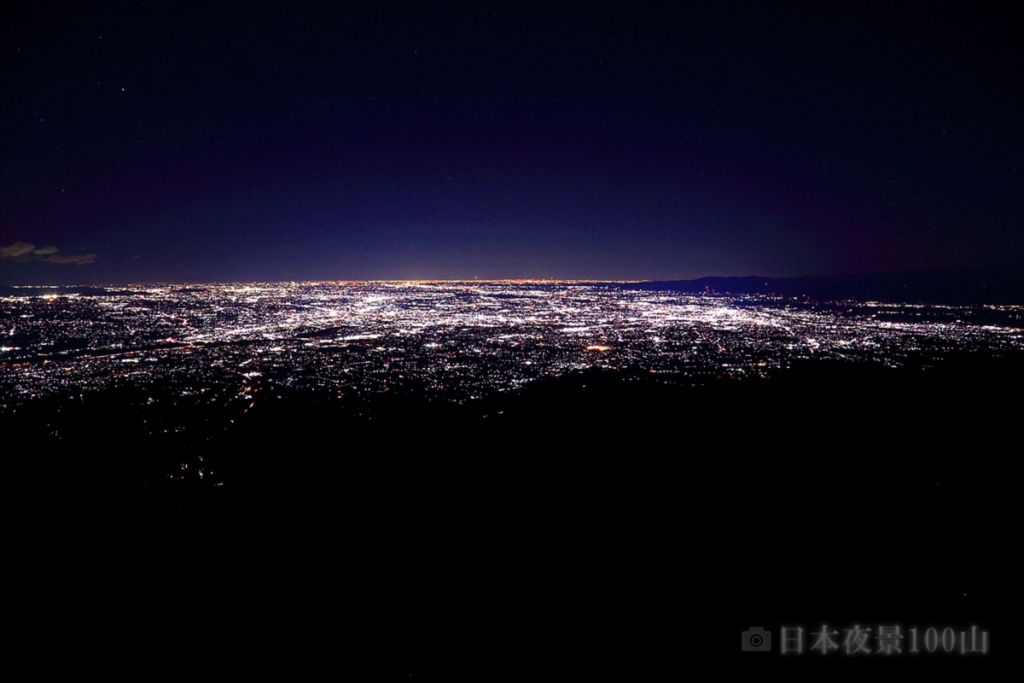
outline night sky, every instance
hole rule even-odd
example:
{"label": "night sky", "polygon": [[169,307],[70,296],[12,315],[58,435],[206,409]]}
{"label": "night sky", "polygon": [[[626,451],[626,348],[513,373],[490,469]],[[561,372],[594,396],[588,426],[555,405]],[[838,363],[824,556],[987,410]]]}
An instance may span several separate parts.
{"label": "night sky", "polygon": [[788,275],[1024,266],[1024,95],[1019,25],[997,5],[859,3],[623,3],[616,8],[560,3],[438,3],[443,9],[380,3],[104,3],[102,8],[20,3],[0,20],[0,281],[11,283],[384,278],[555,277],[617,279],[661,279],[719,275]]}

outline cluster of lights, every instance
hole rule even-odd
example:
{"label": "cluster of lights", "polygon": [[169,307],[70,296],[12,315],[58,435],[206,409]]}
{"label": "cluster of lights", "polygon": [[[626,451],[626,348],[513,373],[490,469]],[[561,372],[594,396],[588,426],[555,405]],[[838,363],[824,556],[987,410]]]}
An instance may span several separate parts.
{"label": "cluster of lights", "polygon": [[946,354],[968,350],[1003,352],[1024,347],[1024,308],[903,305],[850,301],[819,303],[765,296],[705,296],[656,291],[615,283],[507,281],[481,282],[351,282],[129,287],[83,294],[58,290],[35,296],[30,289],[0,299],[0,408],[45,395],[72,395],[124,384],[173,386],[183,395],[250,402],[261,393],[288,388],[351,396],[408,390],[458,400],[516,388],[536,379],[594,367],[640,372],[653,376],[698,382],[708,378],[761,375],[805,359],[833,359],[898,366],[910,358],[940,360]]}

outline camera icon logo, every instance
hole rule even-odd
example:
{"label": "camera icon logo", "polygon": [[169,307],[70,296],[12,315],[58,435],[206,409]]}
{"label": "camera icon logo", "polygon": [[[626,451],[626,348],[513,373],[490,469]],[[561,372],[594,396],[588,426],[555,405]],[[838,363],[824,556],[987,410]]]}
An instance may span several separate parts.
{"label": "camera icon logo", "polygon": [[767,652],[771,651],[771,633],[760,627],[751,627],[741,633],[741,650],[745,652]]}

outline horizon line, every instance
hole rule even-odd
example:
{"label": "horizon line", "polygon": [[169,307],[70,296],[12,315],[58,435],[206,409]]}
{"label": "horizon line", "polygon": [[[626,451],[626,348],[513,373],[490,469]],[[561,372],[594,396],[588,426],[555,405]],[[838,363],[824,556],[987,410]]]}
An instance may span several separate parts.
{"label": "horizon line", "polygon": [[793,275],[765,275],[755,274],[733,275],[704,275],[693,277],[651,278],[584,278],[532,277],[416,278],[311,278],[195,280],[149,280],[34,284],[28,283],[0,283],[0,287],[19,288],[62,288],[85,287],[222,285],[314,284],[402,283],[411,284],[513,283],[526,284],[535,283],[594,284],[630,284],[672,282],[690,282],[714,279],[753,279],[776,280],[819,278],[902,276],[927,274],[984,273],[1013,272],[1010,268],[983,269],[978,268],[961,268],[957,269],[921,269],[901,271],[872,271]]}
{"label": "horizon line", "polygon": [[[371,283],[439,284],[488,283],[515,283],[522,284],[539,283],[588,284],[629,284],[675,282],[691,282],[710,279],[754,279],[775,280],[814,277],[841,277],[854,274],[774,276],[750,275],[708,275],[685,278],[594,278],[524,277],[466,278],[345,278],[301,279],[203,280],[186,281],[168,280],[103,282],[56,284],[4,284],[0,286],[14,288],[48,288],[140,286],[249,285],[284,284],[348,284]],[[878,275],[894,273],[862,273],[857,275]]]}
{"label": "horizon line", "polygon": [[[664,282],[677,280],[647,279],[558,278],[551,278],[343,278],[331,279],[217,280],[173,281],[169,280],[108,282],[103,283],[35,284],[6,284],[1,286],[13,288],[54,288],[87,287],[144,286],[234,285],[295,284],[348,284],[371,283],[393,283],[422,284],[447,283],[457,284],[466,283],[561,283],[594,284],[626,284]],[[731,276],[704,276],[708,277],[733,277]]]}

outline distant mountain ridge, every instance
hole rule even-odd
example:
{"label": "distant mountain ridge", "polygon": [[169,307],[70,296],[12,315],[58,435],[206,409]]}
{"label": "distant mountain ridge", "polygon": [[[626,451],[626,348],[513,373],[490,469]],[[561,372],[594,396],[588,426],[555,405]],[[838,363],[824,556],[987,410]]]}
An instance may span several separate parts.
{"label": "distant mountain ridge", "polygon": [[689,280],[655,281],[630,285],[635,288],[696,293],[739,294],[765,294],[825,300],[846,299],[874,300],[907,303],[962,304],[1024,304],[1024,273],[1017,271],[937,271],[893,274],[861,274],[791,277],[776,278],[751,276],[733,277],[705,277]]}

